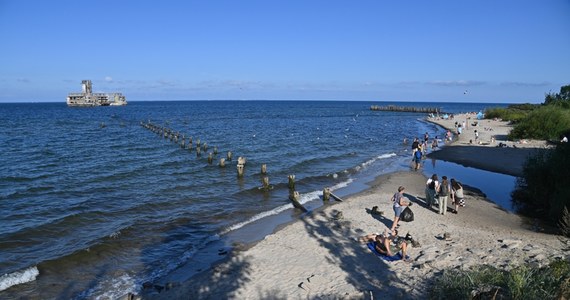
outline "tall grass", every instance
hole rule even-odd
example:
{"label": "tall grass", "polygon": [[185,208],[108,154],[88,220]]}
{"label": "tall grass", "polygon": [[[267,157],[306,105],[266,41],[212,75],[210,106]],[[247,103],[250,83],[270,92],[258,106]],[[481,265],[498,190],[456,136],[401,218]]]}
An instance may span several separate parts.
{"label": "tall grass", "polygon": [[430,292],[430,299],[558,299],[562,297],[570,298],[570,263],[566,260],[557,260],[552,262],[546,267],[540,268],[524,265],[515,267],[510,270],[501,270],[491,266],[485,265],[478,266],[466,271],[458,270],[446,270],[435,282]]}

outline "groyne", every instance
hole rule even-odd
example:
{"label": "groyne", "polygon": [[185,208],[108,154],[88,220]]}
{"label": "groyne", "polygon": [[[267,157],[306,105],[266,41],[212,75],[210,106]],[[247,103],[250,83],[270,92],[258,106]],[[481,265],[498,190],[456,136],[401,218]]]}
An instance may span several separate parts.
{"label": "groyne", "polygon": [[386,105],[387,106],[372,105],[369,110],[376,111],[384,111],[403,112],[424,113],[430,113],[439,114],[441,113],[441,109],[436,107],[410,107],[406,106]]}

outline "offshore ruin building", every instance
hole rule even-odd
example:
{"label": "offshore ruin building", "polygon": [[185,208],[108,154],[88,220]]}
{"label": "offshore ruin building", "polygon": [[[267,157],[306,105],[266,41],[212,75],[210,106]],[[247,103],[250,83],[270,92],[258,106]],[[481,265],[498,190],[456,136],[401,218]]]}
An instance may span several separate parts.
{"label": "offshore ruin building", "polygon": [[127,103],[125,96],[120,93],[92,93],[92,84],[91,80],[82,80],[82,93],[69,93],[67,97],[67,106],[117,106],[126,105]]}

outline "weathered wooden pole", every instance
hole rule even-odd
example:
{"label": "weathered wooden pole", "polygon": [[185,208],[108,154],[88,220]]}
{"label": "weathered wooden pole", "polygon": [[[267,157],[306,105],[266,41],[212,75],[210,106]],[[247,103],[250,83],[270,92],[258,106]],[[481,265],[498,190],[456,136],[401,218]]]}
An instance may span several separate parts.
{"label": "weathered wooden pole", "polygon": [[299,192],[295,191],[294,190],[291,194],[290,192],[289,198],[295,208],[301,209],[303,212],[307,212],[308,210],[299,202],[300,196]]}
{"label": "weathered wooden pole", "polygon": [[233,152],[229,151],[227,153],[227,158],[225,158],[229,161],[233,160],[232,159],[232,153]]}
{"label": "weathered wooden pole", "polygon": [[225,158],[220,158],[219,166],[221,167],[225,167]]}
{"label": "weathered wooden pole", "polygon": [[204,142],[202,147],[204,152],[206,152],[208,148],[208,146],[206,142]]}
{"label": "weathered wooden pole", "polygon": [[243,177],[244,173],[244,165],[242,164],[237,164],[237,169],[238,177]]}
{"label": "weathered wooden pole", "polygon": [[208,152],[208,164],[212,164],[213,160],[213,155],[211,151],[209,154]]}
{"label": "weathered wooden pole", "polygon": [[242,156],[238,157],[237,165],[238,163],[238,165],[240,164],[245,165],[246,163],[246,158],[244,157],[240,157]]}
{"label": "weathered wooden pole", "polygon": [[196,148],[196,153],[198,157],[201,156],[201,149],[198,145]]}
{"label": "weathered wooden pole", "polygon": [[217,155],[218,153],[218,149],[216,145],[213,150],[214,155]]}
{"label": "weathered wooden pole", "polygon": [[270,188],[269,182],[269,178],[266,176],[265,175],[262,179],[262,186],[264,190],[269,190]]}
{"label": "weathered wooden pole", "polygon": [[329,201],[330,199],[330,195],[331,193],[329,188],[324,188],[323,191],[323,201]]}
{"label": "weathered wooden pole", "polygon": [[289,175],[288,178],[288,186],[289,190],[290,190],[294,191],[295,189],[295,175]]}
{"label": "weathered wooden pole", "polygon": [[201,146],[201,142],[199,138],[196,142],[196,146],[199,147]]}
{"label": "weathered wooden pole", "polygon": [[261,167],[261,174],[265,175],[266,173],[267,175],[267,168],[266,164],[262,164]]}

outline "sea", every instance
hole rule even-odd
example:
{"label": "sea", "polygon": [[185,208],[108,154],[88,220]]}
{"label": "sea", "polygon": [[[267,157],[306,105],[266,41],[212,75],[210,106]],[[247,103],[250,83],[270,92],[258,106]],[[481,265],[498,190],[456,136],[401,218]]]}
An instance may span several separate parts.
{"label": "sea", "polygon": [[[363,191],[376,176],[398,171],[411,170],[410,140],[427,133],[432,137],[444,137],[444,129],[426,121],[426,113],[372,111],[371,105],[392,105],[418,107],[436,107],[447,113],[477,112],[507,104],[478,103],[321,101],[132,101],[126,106],[96,107],[69,107],[64,103],[0,103],[0,299],[116,299],[129,292],[138,293],[145,283],[160,284],[185,280],[209,268],[239,245],[255,243],[284,224],[294,221],[330,204],[322,200],[323,188],[330,188],[339,198]],[[473,175],[477,170],[447,163],[425,161],[425,172],[455,172],[466,177],[489,178],[493,174]],[[289,176],[294,176],[295,190],[299,192],[299,201],[309,212],[292,207],[289,197]],[[473,184],[485,191],[496,192],[492,185],[493,179]],[[243,176],[238,175],[237,161],[240,157],[246,160]],[[178,135],[178,140],[164,135],[164,129]],[[160,133],[149,129],[149,124],[162,129]],[[509,200],[503,199],[503,206],[510,210]],[[263,177],[268,178],[269,186],[263,187]],[[512,185],[513,177],[502,178]],[[201,154],[195,150],[200,141]],[[268,172],[261,173],[263,164]],[[225,167],[219,166],[224,157]]]}

